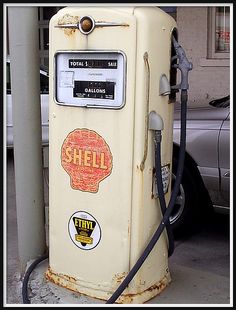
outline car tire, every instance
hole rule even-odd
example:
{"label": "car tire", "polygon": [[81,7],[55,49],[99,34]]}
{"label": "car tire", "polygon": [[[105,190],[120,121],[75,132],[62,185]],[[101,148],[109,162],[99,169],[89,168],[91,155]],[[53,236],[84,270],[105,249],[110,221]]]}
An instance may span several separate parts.
{"label": "car tire", "polygon": [[[199,194],[200,189],[196,180],[197,179],[194,175],[193,171],[189,167],[185,165],[183,170],[183,174],[177,198],[172,212],[170,218],[170,223],[175,237],[191,234],[196,226],[197,217],[197,213],[198,207],[200,203],[199,199],[200,193]],[[175,177],[178,163],[176,158],[174,156],[172,164],[172,190],[175,182]]]}

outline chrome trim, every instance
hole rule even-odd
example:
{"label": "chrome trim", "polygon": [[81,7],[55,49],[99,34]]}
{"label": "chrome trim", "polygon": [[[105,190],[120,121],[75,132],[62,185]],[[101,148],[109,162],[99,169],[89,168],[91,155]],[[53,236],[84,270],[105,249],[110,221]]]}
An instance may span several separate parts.
{"label": "chrome trim", "polygon": [[230,208],[228,207],[217,205],[213,204],[213,208],[216,213],[226,214],[230,214]]}
{"label": "chrome trim", "polygon": [[71,24],[57,25],[53,26],[56,28],[68,28],[75,29],[79,29],[79,23],[77,24]]}
{"label": "chrome trim", "polygon": [[[74,24],[64,24],[56,25],[53,27],[58,28],[62,28],[79,29],[80,31],[80,32],[86,35],[90,33],[97,27],[111,27],[122,26],[127,27],[130,25],[126,23],[114,22],[101,22],[97,21],[97,22],[90,16],[83,16],[78,23]],[[93,24],[91,30],[87,32],[83,31],[82,27],[81,26],[81,21],[86,18],[89,18]]]}
{"label": "chrome trim", "polygon": [[95,27],[111,27],[122,26],[127,27],[130,25],[126,23],[110,22],[95,22]]}
{"label": "chrome trim", "polygon": [[[126,89],[127,81],[126,83],[127,67],[127,59],[126,55],[123,51],[119,50],[59,50],[54,53],[53,66],[54,77],[53,82],[53,88],[54,86],[53,95],[53,99],[56,104],[62,106],[70,107],[87,108],[108,109],[119,110],[123,108],[125,104],[126,100]],[[56,100],[57,96],[56,95],[57,86],[56,65],[56,55],[62,53],[82,53],[86,54],[91,53],[95,53],[99,54],[106,53],[115,53],[120,54],[123,56],[124,62],[123,72],[124,76],[123,83],[123,93],[122,102],[120,106],[119,107],[115,107],[103,105],[92,105],[88,104],[84,106],[79,106],[71,104],[65,104],[61,103]]]}

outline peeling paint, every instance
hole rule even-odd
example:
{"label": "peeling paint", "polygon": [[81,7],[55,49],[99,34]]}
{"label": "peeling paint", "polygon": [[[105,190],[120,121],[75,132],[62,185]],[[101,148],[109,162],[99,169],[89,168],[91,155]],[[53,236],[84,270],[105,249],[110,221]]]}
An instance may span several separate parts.
{"label": "peeling paint", "polygon": [[129,273],[125,272],[121,272],[123,273],[119,273],[115,274],[114,278],[113,276],[113,281],[118,282],[116,283],[121,283],[127,275]]}
{"label": "peeling paint", "polygon": [[[100,288],[84,288],[88,290],[84,292],[81,284],[78,279],[67,275],[54,273],[49,266],[45,274],[47,280],[49,280],[55,284],[77,293],[90,297],[95,298],[101,300],[108,300],[112,293],[109,294],[105,291],[103,291],[103,297],[98,297],[96,292]],[[156,283],[148,288],[140,291],[140,286],[139,288],[139,292],[135,293],[122,294],[117,300],[116,303],[122,304],[125,303],[129,304],[130,303],[143,303],[149,300],[162,292],[165,288],[170,282],[170,276],[168,272],[165,277],[160,281]],[[118,273],[114,275],[113,279],[115,286],[119,285],[124,280],[127,275],[127,272],[121,272],[123,273]],[[143,285],[146,283],[142,283],[142,287]]]}
{"label": "peeling paint", "polygon": [[169,277],[164,277],[162,280],[155,284],[145,290],[138,293],[131,293],[122,295],[117,299],[117,303],[138,303],[141,301],[142,303],[144,299],[145,301],[145,302],[158,295],[166,288],[170,281],[171,280],[167,278]]}
{"label": "peeling paint", "polygon": [[[65,14],[63,17],[58,20],[58,25],[75,24],[77,24],[79,22],[80,18],[79,16],[73,16],[69,14]],[[65,29],[61,28],[63,29],[65,34],[69,36],[75,33],[77,29],[67,28],[63,28]]]}
{"label": "peeling paint", "polygon": [[72,291],[78,292],[77,291],[74,285],[75,284],[77,283],[77,280],[73,277],[66,275],[58,274],[53,273],[50,267],[48,267],[48,269],[45,274],[47,280],[49,280],[52,282],[57,285],[62,286]]}
{"label": "peeling paint", "polygon": [[97,297],[93,292],[93,290],[90,290],[91,293],[88,294],[84,292],[80,291],[79,286],[79,280],[73,277],[66,275],[62,274],[58,274],[54,273],[50,267],[50,265],[45,273],[45,275],[46,279],[57,285],[65,288],[69,290],[77,293],[81,295],[81,294],[85,296],[95,298],[99,300],[105,300],[105,299]]}

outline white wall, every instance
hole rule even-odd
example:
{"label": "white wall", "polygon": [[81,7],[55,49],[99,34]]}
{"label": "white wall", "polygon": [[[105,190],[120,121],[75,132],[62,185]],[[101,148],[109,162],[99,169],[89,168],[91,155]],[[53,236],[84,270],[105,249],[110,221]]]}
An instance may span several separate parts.
{"label": "white wall", "polygon": [[196,104],[207,104],[211,99],[218,98],[228,95],[230,90],[230,73],[229,60],[226,59],[222,60],[207,59],[207,35],[208,31],[207,14],[207,6],[197,7],[188,7],[177,7],[177,21],[179,37],[179,42],[185,50],[188,58],[193,64],[193,69],[189,74],[189,102]]}

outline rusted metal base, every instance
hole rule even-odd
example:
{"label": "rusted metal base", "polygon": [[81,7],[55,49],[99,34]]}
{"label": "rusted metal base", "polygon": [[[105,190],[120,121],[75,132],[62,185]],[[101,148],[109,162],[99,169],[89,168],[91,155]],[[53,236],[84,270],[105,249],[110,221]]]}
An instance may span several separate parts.
{"label": "rusted metal base", "polygon": [[[111,297],[112,293],[108,289],[102,288],[101,289],[100,285],[95,286],[90,283],[86,283],[86,285],[79,280],[73,277],[66,275],[56,273],[49,267],[45,274],[46,278],[52,282],[58,285],[68,289],[82,294],[91,297],[103,300],[107,300]],[[158,282],[150,287],[140,292],[140,286],[137,293],[125,293],[120,296],[116,301],[116,303],[125,304],[141,304],[149,300],[162,292],[167,286],[171,281],[170,273],[168,272],[163,278],[163,279]]]}

